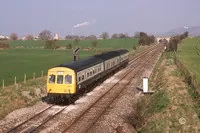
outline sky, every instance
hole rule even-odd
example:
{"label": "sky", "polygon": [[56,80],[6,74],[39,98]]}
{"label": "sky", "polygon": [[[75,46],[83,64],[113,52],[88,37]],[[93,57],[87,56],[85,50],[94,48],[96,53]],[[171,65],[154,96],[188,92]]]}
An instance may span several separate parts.
{"label": "sky", "polygon": [[89,35],[94,34],[98,36],[103,32],[107,32],[111,35],[114,33],[127,33],[130,35],[134,35],[134,33],[138,31],[142,31],[153,34],[164,33],[172,29],[181,27],[186,26],[200,26],[200,19],[199,15],[200,11],[200,0],[0,0],[0,35],[9,35],[13,32],[16,32],[19,36],[23,36],[29,34],[36,35],[45,29],[49,30],[53,33],[57,33],[59,36],[63,37],[67,35],[72,34],[73,29],[73,34],[82,35]]}

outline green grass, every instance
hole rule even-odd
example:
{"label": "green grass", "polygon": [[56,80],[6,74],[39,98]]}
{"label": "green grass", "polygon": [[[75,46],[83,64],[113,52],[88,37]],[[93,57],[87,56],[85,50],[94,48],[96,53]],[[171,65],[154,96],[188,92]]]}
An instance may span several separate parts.
{"label": "green grass", "polygon": [[200,70],[199,72],[200,68],[200,38],[187,38],[189,39],[185,39],[179,46],[178,53],[179,60],[180,58],[183,63],[184,63],[187,68],[192,74],[193,75],[195,75],[197,79],[198,84],[200,85]]}
{"label": "green grass", "polygon": [[[73,50],[54,50],[34,49],[10,49],[8,50],[0,50],[0,67],[1,65],[0,74],[0,84],[2,87],[2,82],[3,78],[5,81],[5,85],[13,84],[14,82],[14,76],[18,77],[17,78],[17,82],[19,82],[23,81],[24,74],[26,73],[27,77],[27,79],[29,79],[33,77],[33,72],[35,72],[36,77],[37,77],[41,76],[41,72],[43,69],[44,74],[46,74],[48,69],[56,65],[63,63],[69,62],[73,60],[72,51]],[[94,54],[95,51],[80,51],[79,59],[85,58],[89,56]]]}
{"label": "green grass", "polygon": [[[130,38],[126,39],[116,39],[102,40],[98,40],[97,47],[97,48],[104,49],[112,49],[125,48],[130,50],[134,47],[133,46],[137,44],[138,40],[139,39],[135,39]],[[3,41],[6,42],[11,46],[9,47],[14,47],[14,48],[18,47],[29,48],[43,48],[45,43],[45,41],[41,40],[33,41],[35,40],[25,40],[27,41],[19,40],[15,41],[9,40],[7,41]],[[85,48],[92,47],[92,41],[90,40],[82,40],[78,42],[78,46],[81,48]],[[73,47],[74,43],[74,41],[72,40],[60,40],[56,43],[60,46],[65,46],[69,43],[71,43]]]}
{"label": "green grass", "polygon": [[[45,42],[40,40],[36,41],[26,41],[19,40],[15,41],[7,41],[10,45],[12,47],[23,46],[24,48],[11,49],[5,50],[0,50],[0,89],[2,85],[2,80],[4,79],[5,86],[10,85],[14,83],[14,79],[15,75],[17,78],[17,82],[22,82],[24,77],[25,72],[26,73],[27,79],[33,78],[33,73],[35,72],[36,77],[37,77],[41,76],[41,72],[43,69],[44,74],[46,74],[48,69],[56,65],[69,62],[73,60],[72,50],[51,50],[43,49],[43,46]],[[93,55],[99,51],[115,49],[124,48],[131,50],[133,46],[137,44],[137,40],[133,39],[118,39],[114,40],[98,40],[98,43],[96,49],[87,51],[84,50],[80,50],[79,55],[79,59],[85,58],[89,56]],[[87,40],[83,40],[79,42],[79,46],[82,48],[92,47],[91,41]],[[65,40],[61,40],[57,42],[62,46],[63,46],[69,42],[73,42],[71,41]]]}

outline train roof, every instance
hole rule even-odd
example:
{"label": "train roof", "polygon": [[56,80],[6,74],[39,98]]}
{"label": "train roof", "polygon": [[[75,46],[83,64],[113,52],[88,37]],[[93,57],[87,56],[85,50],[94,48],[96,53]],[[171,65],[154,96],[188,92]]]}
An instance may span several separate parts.
{"label": "train roof", "polygon": [[93,56],[89,57],[90,58],[80,60],[73,62],[65,64],[61,64],[55,67],[66,67],[71,69],[75,71],[80,71],[95,65],[103,62],[103,60],[95,57]]}
{"label": "train roof", "polygon": [[121,56],[120,55],[128,52],[128,50],[124,49],[120,49],[118,50],[110,51],[106,53],[98,54],[100,55],[95,55],[95,57],[100,58],[104,60],[107,60],[113,58],[117,56]]}
{"label": "train roof", "polygon": [[105,62],[103,61],[108,60],[115,57],[125,53],[129,51],[128,50],[123,49],[112,51],[111,51],[97,55],[89,57],[90,58],[80,60],[73,62],[65,64],[61,64],[54,67],[66,67],[71,69],[77,72],[85,69],[100,63]]}

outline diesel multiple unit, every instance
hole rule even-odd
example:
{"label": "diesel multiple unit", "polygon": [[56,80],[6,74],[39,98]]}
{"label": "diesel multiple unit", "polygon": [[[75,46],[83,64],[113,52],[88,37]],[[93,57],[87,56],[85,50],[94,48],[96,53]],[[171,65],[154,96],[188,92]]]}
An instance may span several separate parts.
{"label": "diesel multiple unit", "polygon": [[103,53],[98,55],[92,56],[86,59],[80,60],[66,64],[61,64],[54,67],[48,70],[47,87],[47,92],[48,96],[69,96],[74,95],[80,91],[80,90],[84,89],[88,86],[95,82],[111,73],[112,73],[121,68],[126,66],[128,63],[128,50],[122,49],[118,50],[112,51],[105,53]]}

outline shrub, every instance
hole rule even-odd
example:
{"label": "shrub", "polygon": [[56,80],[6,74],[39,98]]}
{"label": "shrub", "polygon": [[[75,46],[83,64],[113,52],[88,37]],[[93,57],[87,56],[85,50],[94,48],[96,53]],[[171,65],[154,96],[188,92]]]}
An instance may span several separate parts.
{"label": "shrub", "polygon": [[137,49],[136,46],[133,46],[133,50],[136,50]]}
{"label": "shrub", "polygon": [[45,43],[44,48],[47,49],[57,49],[61,47],[57,44],[56,45],[57,41],[55,40],[47,40]]}
{"label": "shrub", "polygon": [[0,42],[0,49],[8,49],[9,48],[9,44],[2,42]]}
{"label": "shrub", "polygon": [[72,49],[72,45],[73,44],[69,43],[66,45],[66,49]]}
{"label": "shrub", "polygon": [[92,42],[92,46],[95,48],[97,45],[98,41],[97,40],[93,40]]}

